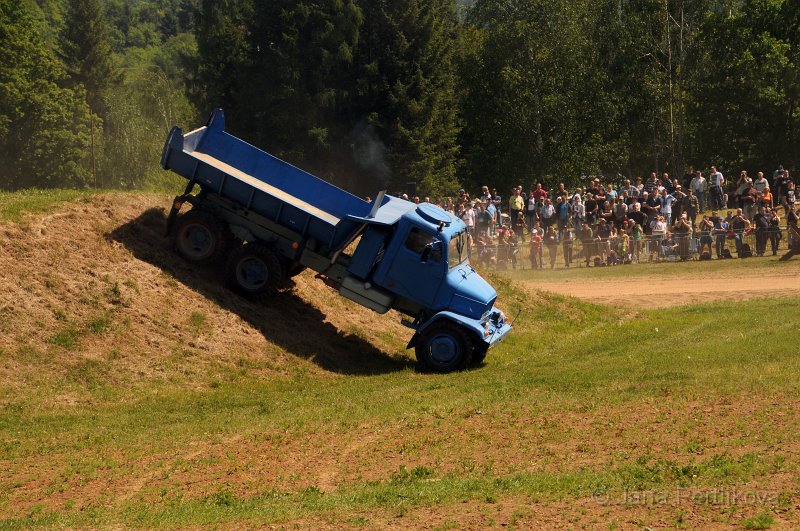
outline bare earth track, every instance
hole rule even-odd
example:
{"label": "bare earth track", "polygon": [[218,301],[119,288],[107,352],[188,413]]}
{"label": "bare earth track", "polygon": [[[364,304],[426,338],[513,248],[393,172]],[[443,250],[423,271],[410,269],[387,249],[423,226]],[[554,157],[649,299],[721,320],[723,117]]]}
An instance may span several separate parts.
{"label": "bare earth track", "polygon": [[[527,287],[561,294],[597,303],[621,307],[644,308],[663,308],[690,304],[720,301],[741,301],[769,296],[785,296],[800,295],[800,258],[797,258],[797,267],[783,267],[779,268],[759,267],[750,275],[744,275],[743,270],[714,272],[713,277],[704,277],[700,271],[696,276],[681,275],[677,278],[658,274],[613,278],[554,280],[526,280]],[[748,264],[762,265],[764,261],[775,261],[771,258],[752,258]],[[641,266],[631,265],[622,268]]]}

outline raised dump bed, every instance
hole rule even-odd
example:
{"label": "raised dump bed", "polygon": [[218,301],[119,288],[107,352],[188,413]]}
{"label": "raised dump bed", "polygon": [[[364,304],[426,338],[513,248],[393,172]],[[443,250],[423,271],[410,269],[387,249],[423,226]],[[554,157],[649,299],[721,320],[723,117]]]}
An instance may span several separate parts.
{"label": "raised dump bed", "polygon": [[224,116],[221,110],[215,110],[206,126],[184,135],[180,127],[174,127],[171,131],[162,156],[162,166],[175,172],[200,186],[204,191],[216,194],[296,232],[305,238],[311,238],[331,249],[336,249],[351,238],[361,224],[347,216],[366,217],[371,212],[372,204],[259,149],[229,134],[224,131]]}

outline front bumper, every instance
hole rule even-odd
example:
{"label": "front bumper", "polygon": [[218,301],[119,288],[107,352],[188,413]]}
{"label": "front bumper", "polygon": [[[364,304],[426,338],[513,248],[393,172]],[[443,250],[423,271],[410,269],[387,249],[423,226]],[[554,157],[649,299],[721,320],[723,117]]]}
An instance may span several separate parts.
{"label": "front bumper", "polygon": [[513,327],[509,324],[504,313],[500,310],[496,308],[493,308],[489,319],[483,323],[484,333],[484,341],[488,344],[488,348],[492,348],[504,340]]}

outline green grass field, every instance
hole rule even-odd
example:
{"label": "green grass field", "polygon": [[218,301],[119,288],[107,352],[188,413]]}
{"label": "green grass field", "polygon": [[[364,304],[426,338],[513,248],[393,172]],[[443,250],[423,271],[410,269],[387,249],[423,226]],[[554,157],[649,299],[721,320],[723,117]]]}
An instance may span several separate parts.
{"label": "green grass field", "polygon": [[[800,419],[799,298],[787,297],[624,312],[554,295],[526,291],[514,286],[517,275],[491,277],[508,312],[523,309],[512,336],[474,370],[448,375],[420,374],[412,366],[367,376],[307,370],[300,362],[269,379],[244,363],[213,380],[199,379],[188,387],[157,379],[121,383],[101,362],[65,367],[56,381],[30,381],[13,394],[0,394],[0,529],[84,527],[182,528],[187,527],[251,527],[270,524],[292,527],[421,527],[451,528],[548,526],[622,528],[723,526],[737,528],[797,527],[800,523]],[[590,275],[657,274],[653,267],[683,268],[682,263],[561,272],[568,279]],[[709,493],[748,492],[755,496],[715,503],[701,497]],[[81,397],[72,403],[54,403],[46,396],[54,389]],[[406,338],[390,336],[391,356],[401,356]],[[0,351],[7,358],[23,355],[16,351]],[[732,260],[717,267],[743,267]],[[187,316],[187,328],[199,326]]]}

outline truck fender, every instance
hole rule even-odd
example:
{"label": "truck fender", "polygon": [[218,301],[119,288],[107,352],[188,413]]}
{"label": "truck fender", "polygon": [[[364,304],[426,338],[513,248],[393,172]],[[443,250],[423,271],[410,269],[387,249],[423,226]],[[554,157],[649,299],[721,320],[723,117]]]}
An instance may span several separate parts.
{"label": "truck fender", "polygon": [[475,340],[482,340],[484,330],[479,321],[467,318],[462,315],[446,311],[442,311],[433,316],[418,327],[414,335],[409,342],[406,348],[408,349],[414,347],[419,337],[432,325],[443,320],[449,321],[464,329],[466,333],[471,334]]}

